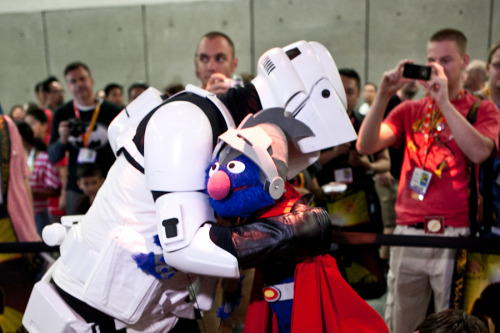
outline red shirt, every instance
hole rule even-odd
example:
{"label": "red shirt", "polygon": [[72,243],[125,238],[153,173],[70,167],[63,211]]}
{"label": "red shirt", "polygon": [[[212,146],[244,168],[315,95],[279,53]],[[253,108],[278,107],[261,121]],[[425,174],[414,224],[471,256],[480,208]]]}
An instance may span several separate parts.
{"label": "red shirt", "polygon": [[[431,99],[427,97],[416,101],[407,101],[400,104],[390,113],[384,122],[391,128],[397,138],[396,146],[405,143],[405,151],[396,205],[396,224],[407,225],[423,222],[425,216],[444,216],[446,225],[456,227],[469,227],[468,206],[468,171],[467,167],[468,159],[459,147],[449,127],[436,107],[432,114],[429,129],[429,141],[425,140],[423,126]],[[483,101],[479,108],[476,121],[473,126],[484,136],[492,139],[498,150],[499,113],[494,104],[488,101]],[[432,173],[431,180],[423,201],[413,199],[409,186],[413,171],[417,167],[421,168]],[[451,102],[462,115],[466,117],[471,107],[477,99],[467,92],[463,97]]]}

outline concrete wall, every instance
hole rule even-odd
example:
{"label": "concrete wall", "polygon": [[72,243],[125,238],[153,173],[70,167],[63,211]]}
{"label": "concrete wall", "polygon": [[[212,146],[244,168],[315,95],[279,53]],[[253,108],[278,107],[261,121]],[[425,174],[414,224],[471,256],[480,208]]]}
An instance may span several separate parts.
{"label": "concrete wall", "polygon": [[89,64],[98,90],[110,82],[118,82],[126,87],[134,81],[146,81],[159,89],[172,82],[197,83],[194,73],[193,57],[198,38],[209,30],[220,30],[231,36],[235,43],[237,55],[240,59],[239,72],[253,72],[258,58],[265,50],[303,39],[320,41],[329,49],[339,67],[351,67],[357,70],[364,81],[378,82],[382,73],[404,58],[413,59],[417,62],[425,62],[425,42],[433,32],[444,27],[458,28],[468,36],[470,57],[485,59],[488,47],[500,38],[500,0],[376,0],[229,0],[225,1],[93,0],[21,0],[0,2],[0,28],[3,44],[0,50],[0,101],[6,113],[15,104],[34,100],[33,88],[35,83],[52,74],[62,79],[62,71],[66,64],[79,59]]}

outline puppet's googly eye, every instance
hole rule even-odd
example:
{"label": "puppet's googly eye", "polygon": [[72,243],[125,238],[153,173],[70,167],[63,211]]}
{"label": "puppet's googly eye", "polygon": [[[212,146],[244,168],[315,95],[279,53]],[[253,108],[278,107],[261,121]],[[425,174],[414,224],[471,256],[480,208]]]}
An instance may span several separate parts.
{"label": "puppet's googly eye", "polygon": [[246,167],[245,168],[245,164],[239,161],[230,161],[227,165],[227,170],[234,174],[238,174],[244,171]]}
{"label": "puppet's googly eye", "polygon": [[210,168],[209,173],[209,177],[211,177],[215,172],[219,170],[219,162],[215,162]]}

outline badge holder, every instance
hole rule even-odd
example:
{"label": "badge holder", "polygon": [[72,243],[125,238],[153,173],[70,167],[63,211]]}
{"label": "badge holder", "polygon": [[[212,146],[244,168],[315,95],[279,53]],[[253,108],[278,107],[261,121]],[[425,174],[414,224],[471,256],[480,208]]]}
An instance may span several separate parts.
{"label": "badge holder", "polygon": [[409,188],[413,191],[412,198],[422,201],[423,200],[429,186],[432,177],[432,173],[421,168],[416,167],[413,172],[409,186]]}
{"label": "badge holder", "polygon": [[347,167],[349,168],[345,168],[339,169],[334,170],[334,176],[335,182],[340,183],[349,184],[353,183],[353,173],[352,168]]}
{"label": "badge holder", "polygon": [[97,157],[97,153],[95,150],[84,147],[80,149],[77,157],[77,161],[79,164],[88,163],[93,163],[95,162]]}

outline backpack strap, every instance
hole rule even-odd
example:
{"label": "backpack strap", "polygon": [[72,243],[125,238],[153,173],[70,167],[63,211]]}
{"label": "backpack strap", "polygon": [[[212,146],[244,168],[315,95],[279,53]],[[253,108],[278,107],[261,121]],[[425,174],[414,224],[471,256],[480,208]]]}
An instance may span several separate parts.
{"label": "backpack strap", "polygon": [[[480,166],[483,171],[483,222],[491,223],[493,209],[492,194],[492,186],[493,162],[493,158],[489,157],[486,161],[482,162]],[[472,236],[476,235],[480,228],[480,226],[477,220],[478,206],[478,194],[476,178],[476,165],[469,160],[468,163],[469,178],[468,182],[469,194],[469,216],[471,235]],[[467,119],[472,126],[476,120],[479,107],[482,101],[480,98],[471,107],[467,115]],[[481,228],[487,228],[487,224],[482,224]]]}

